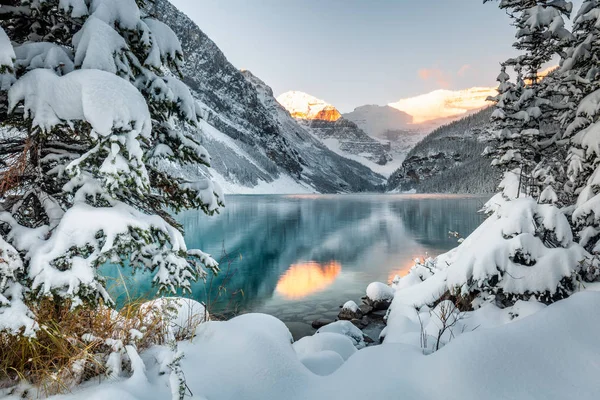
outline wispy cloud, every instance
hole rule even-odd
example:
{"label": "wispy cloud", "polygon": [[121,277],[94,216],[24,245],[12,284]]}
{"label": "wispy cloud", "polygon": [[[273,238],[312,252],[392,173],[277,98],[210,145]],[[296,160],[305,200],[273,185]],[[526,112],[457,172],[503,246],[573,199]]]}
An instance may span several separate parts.
{"label": "wispy cloud", "polygon": [[460,77],[464,77],[469,70],[472,70],[472,66],[470,64],[466,64],[462,66],[461,67],[456,74]]}
{"label": "wispy cloud", "polygon": [[444,88],[448,88],[451,84],[451,79],[443,70],[436,68],[427,68],[418,70],[418,74],[421,79],[425,81],[434,81],[439,87]]}

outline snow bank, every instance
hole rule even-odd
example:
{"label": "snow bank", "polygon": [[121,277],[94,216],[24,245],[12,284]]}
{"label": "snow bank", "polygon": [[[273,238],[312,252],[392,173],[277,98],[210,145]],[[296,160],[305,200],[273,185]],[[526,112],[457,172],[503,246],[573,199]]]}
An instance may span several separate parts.
{"label": "snow bank", "polygon": [[[600,330],[600,317],[596,311],[600,306],[600,292],[585,292],[556,303],[526,318],[515,318],[515,322],[492,329],[479,329],[465,333],[434,354],[424,355],[420,349],[402,344],[385,344],[358,351],[334,372],[324,377],[339,360],[335,355],[324,351],[319,355],[299,359],[289,342],[289,332],[281,322],[272,317],[255,315],[239,317],[227,322],[210,322],[202,325],[194,341],[179,345],[186,355],[182,362],[189,388],[196,398],[227,400],[255,400],[274,399],[305,400],[392,399],[397,398],[427,400],[451,399],[470,400],[495,400],[531,398],[550,400],[561,400],[566,398],[595,399],[600,391],[600,363],[600,345],[595,334]],[[168,400],[171,394],[166,384],[169,377],[159,375],[162,348],[155,348],[143,355],[149,380],[142,385],[126,380],[109,380],[99,385],[94,382],[71,394],[55,397],[66,400],[119,398],[137,400]]]}

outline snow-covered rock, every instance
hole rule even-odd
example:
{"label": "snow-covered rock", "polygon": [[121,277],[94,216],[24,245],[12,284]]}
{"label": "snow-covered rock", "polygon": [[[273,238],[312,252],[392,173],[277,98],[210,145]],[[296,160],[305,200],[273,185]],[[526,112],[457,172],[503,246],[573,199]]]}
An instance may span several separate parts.
{"label": "snow-covered rock", "polygon": [[369,284],[366,290],[367,301],[374,309],[378,310],[387,309],[391,301],[394,297],[394,291],[389,285],[379,282],[374,282]]}
{"label": "snow-covered rock", "polygon": [[363,314],[358,305],[354,301],[350,300],[345,303],[342,307],[338,316],[339,319],[343,320],[347,320],[358,319],[362,318]]}

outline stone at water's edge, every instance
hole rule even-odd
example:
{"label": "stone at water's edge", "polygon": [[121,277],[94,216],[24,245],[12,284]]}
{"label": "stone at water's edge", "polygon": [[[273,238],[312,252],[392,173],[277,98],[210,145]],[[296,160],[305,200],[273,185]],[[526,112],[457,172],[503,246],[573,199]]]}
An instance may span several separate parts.
{"label": "stone at water's edge", "polygon": [[374,311],[372,312],[374,313],[378,311],[383,311],[387,310],[390,306],[391,304],[391,300],[373,300],[366,296],[362,298],[363,300],[364,305],[371,307]]}
{"label": "stone at water's edge", "polygon": [[293,337],[294,341],[296,341],[302,338],[307,336],[311,336],[315,333],[315,329],[311,325],[301,322],[286,322],[285,324],[290,331]]}
{"label": "stone at water's edge", "polygon": [[318,329],[322,327],[330,324],[334,322],[335,321],[327,319],[321,318],[314,320],[311,325],[314,329]]}
{"label": "stone at water's edge", "polygon": [[353,311],[345,308],[340,311],[338,318],[341,320],[351,320],[356,319],[360,320],[363,316],[363,315],[359,308],[357,311]]}
{"label": "stone at water's edge", "polygon": [[359,308],[363,314],[363,315],[367,315],[373,312],[373,307],[367,304],[361,304],[359,307]]}
{"label": "stone at water's edge", "polygon": [[377,310],[373,311],[371,315],[375,317],[383,319],[386,315],[387,313],[387,309],[380,309],[382,310]]}

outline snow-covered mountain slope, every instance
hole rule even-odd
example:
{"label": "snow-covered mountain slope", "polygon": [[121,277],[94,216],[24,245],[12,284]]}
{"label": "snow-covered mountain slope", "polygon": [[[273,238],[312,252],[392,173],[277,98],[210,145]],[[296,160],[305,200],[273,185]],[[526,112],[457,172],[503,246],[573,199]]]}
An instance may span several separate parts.
{"label": "snow-covered mountain slope", "polygon": [[365,105],[355,108],[352,112],[343,114],[343,117],[355,123],[361,129],[371,136],[387,140],[391,140],[394,134],[398,132],[403,132],[412,128],[413,117],[409,114],[389,106],[369,105]]}
{"label": "snow-covered mountain slope", "polygon": [[489,138],[481,132],[488,125],[493,108],[487,108],[474,114],[436,129],[415,146],[408,154],[401,167],[390,176],[388,183],[388,190],[396,192],[403,191],[415,190],[421,193],[493,193],[498,183],[499,171],[490,166],[490,160],[481,155],[488,143]]}
{"label": "snow-covered mountain slope", "polygon": [[427,126],[417,125],[413,124],[413,116],[389,106],[366,105],[357,108],[353,111],[349,113],[343,114],[344,118],[353,122],[370,136],[390,143],[390,153],[393,159],[388,165],[392,171],[399,167],[409,151],[432,130]]}
{"label": "snow-covered mountain slope", "polygon": [[395,168],[389,164],[393,159],[389,153],[391,149],[389,142],[380,140],[369,135],[361,129],[353,122],[342,117],[335,107],[324,101],[302,92],[296,91],[291,91],[278,96],[277,100],[297,122],[310,132],[331,150],[340,155],[363,164],[378,173],[388,176]]}
{"label": "snow-covered mountain slope", "polygon": [[211,168],[207,171],[194,170],[193,166],[182,172],[189,175],[210,173],[224,188],[226,192],[235,193],[346,192],[375,191],[384,182],[383,178],[362,165],[339,156],[326,148],[302,128],[289,115],[282,119],[280,110],[264,105],[276,102],[272,94],[258,93],[255,85],[230,63],[211,39],[190,19],[167,0],[157,0],[147,6],[150,13],[173,28],[181,43],[186,60],[181,70],[183,80],[189,87],[204,112],[200,128],[204,131],[203,145],[212,157]]}

